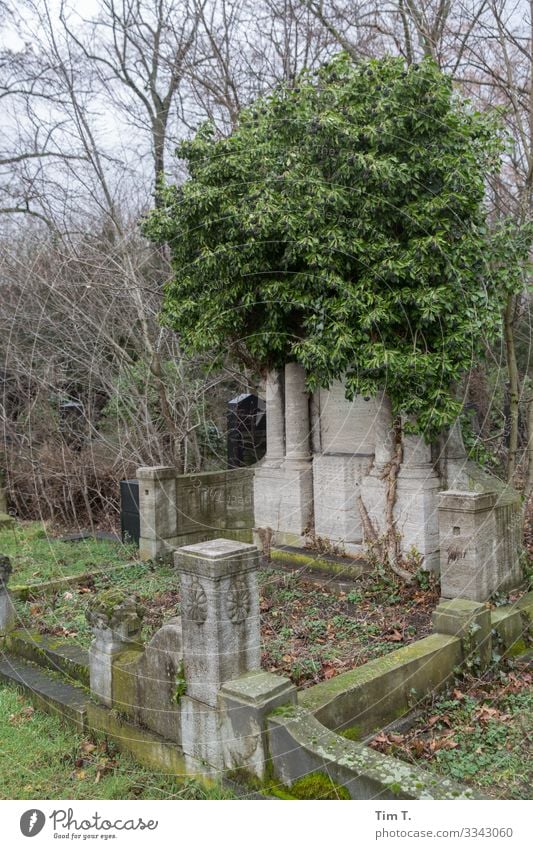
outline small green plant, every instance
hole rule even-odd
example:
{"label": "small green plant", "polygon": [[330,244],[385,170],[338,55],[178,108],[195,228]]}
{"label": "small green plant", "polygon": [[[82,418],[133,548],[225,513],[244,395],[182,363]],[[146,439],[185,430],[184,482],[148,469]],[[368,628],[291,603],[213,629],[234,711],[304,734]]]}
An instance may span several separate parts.
{"label": "small green plant", "polygon": [[182,659],[179,666],[177,671],[175,687],[173,700],[178,706],[182,697],[186,694],[187,688],[187,683],[185,675],[185,670],[183,661]]}
{"label": "small green plant", "polygon": [[298,799],[307,800],[349,800],[351,797],[346,787],[335,782],[327,775],[320,772],[316,772],[303,777],[294,782],[290,788],[290,794]]}

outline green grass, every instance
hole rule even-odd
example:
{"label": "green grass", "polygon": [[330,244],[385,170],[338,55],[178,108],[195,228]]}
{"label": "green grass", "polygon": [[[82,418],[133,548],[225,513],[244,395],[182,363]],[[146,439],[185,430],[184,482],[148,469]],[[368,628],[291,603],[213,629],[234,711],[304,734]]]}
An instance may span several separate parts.
{"label": "green grass", "polygon": [[12,585],[23,585],[43,582],[62,577],[74,576],[120,565],[137,557],[137,548],[117,542],[91,539],[68,543],[62,542],[48,535],[45,525],[39,522],[25,523],[16,523],[13,527],[0,529],[0,552],[10,558],[13,568]]}
{"label": "green grass", "polygon": [[180,780],[172,776],[142,768],[128,755],[116,751],[104,741],[82,736],[53,716],[33,710],[26,698],[10,687],[0,687],[0,799],[73,799],[78,800],[119,799],[182,799],[231,798],[231,793],[215,785],[207,787],[192,779]]}

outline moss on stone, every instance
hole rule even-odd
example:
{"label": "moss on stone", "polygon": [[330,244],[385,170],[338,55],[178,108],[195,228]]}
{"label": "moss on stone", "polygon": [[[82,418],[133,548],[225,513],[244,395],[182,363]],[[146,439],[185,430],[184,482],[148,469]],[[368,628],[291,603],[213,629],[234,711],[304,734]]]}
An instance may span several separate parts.
{"label": "moss on stone", "polygon": [[356,741],[356,742],[360,740],[362,736],[362,732],[361,727],[357,725],[354,725],[350,727],[340,731],[339,732],[340,735],[349,740]]}
{"label": "moss on stone", "polygon": [[326,773],[316,772],[305,776],[294,782],[290,788],[290,793],[294,798],[304,800],[350,800],[350,795],[346,787],[335,782]]}

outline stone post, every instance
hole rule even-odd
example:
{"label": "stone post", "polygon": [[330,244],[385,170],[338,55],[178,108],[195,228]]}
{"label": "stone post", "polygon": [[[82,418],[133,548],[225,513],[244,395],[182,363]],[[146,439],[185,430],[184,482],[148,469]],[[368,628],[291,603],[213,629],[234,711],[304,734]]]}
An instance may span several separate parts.
{"label": "stone post", "polygon": [[440,480],[432,462],[431,445],[427,444],[423,436],[404,432],[402,437],[403,457],[398,478],[395,512],[397,530],[401,535],[401,544],[404,554],[413,548],[422,558],[422,568],[438,573],[440,564],[439,548],[438,495],[440,488]]}
{"label": "stone post", "polygon": [[278,467],[283,461],[285,454],[285,446],[283,398],[280,372],[276,370],[271,370],[267,373],[265,386],[266,404],[266,453],[264,465],[271,467]]}
{"label": "stone post", "polygon": [[[175,563],[180,576],[181,596],[183,653],[186,693],[180,700],[181,710],[182,747],[190,768],[194,771],[200,763],[218,769],[245,764],[246,752],[254,754],[255,774],[264,769],[266,754],[261,755],[263,726],[258,718],[269,704],[273,706],[291,697],[292,689],[288,680],[260,672],[260,632],[258,583],[259,553],[255,546],[224,539],[218,539],[179,548],[175,553]],[[241,716],[243,724],[231,725],[237,716]]]}
{"label": "stone post", "polygon": [[495,513],[496,493],[492,492],[481,493],[454,491],[446,491],[439,494],[439,524],[441,579],[441,590],[443,598],[461,598],[476,601],[486,601],[498,588],[498,570],[495,555],[497,548]]}
{"label": "stone post", "polygon": [[287,363],[285,367],[285,405],[286,461],[310,460],[310,431],[309,408],[309,397],[305,385],[305,370],[298,363]]}
{"label": "stone post", "polygon": [[139,485],[140,533],[139,554],[142,559],[157,559],[169,554],[174,546],[177,536],[176,477],[176,470],[172,467],[166,466],[140,467],[136,472]]}
{"label": "stone post", "polygon": [[6,556],[0,555],[0,638],[6,635],[14,628],[15,622],[15,612],[10,594],[8,590],[8,584],[12,569],[10,559]]}
{"label": "stone post", "polygon": [[462,642],[462,649],[465,662],[476,665],[481,672],[490,664],[492,643],[491,632],[491,621],[490,612],[486,605],[478,603],[462,598],[456,598],[448,601],[441,602],[432,615],[433,630],[438,633],[459,637]]}
{"label": "stone post", "polygon": [[92,628],[94,637],[89,650],[90,691],[105,705],[112,708],[113,700],[113,663],[119,654],[129,648],[139,645],[143,611],[135,597],[128,597],[121,590],[111,589],[102,592],[93,600],[87,611],[87,619]]}

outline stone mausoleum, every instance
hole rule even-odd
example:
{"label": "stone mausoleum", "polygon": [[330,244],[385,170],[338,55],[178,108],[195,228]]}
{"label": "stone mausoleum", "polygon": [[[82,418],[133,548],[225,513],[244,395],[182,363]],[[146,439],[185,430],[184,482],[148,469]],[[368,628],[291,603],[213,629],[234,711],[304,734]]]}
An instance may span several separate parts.
{"label": "stone mausoleum", "polygon": [[[307,393],[304,368],[295,363],[288,363],[283,371],[270,371],[265,382],[267,421],[267,446],[265,459],[254,468],[254,516],[256,529],[272,529],[272,544],[304,547],[314,542],[352,556],[362,551],[365,541],[359,498],[378,534],[385,532],[386,496],[385,474],[395,450],[391,405],[385,393],[375,398],[358,397],[348,402],[341,381],[312,394]],[[476,597],[518,584],[521,578],[519,563],[521,516],[521,500],[517,492],[467,458],[458,425],[435,445],[427,445],[422,437],[402,434],[403,456],[398,476],[394,518],[403,554],[416,550],[425,569],[441,571],[445,587],[448,566],[452,569],[458,595],[469,597],[470,576],[476,571]]]}

